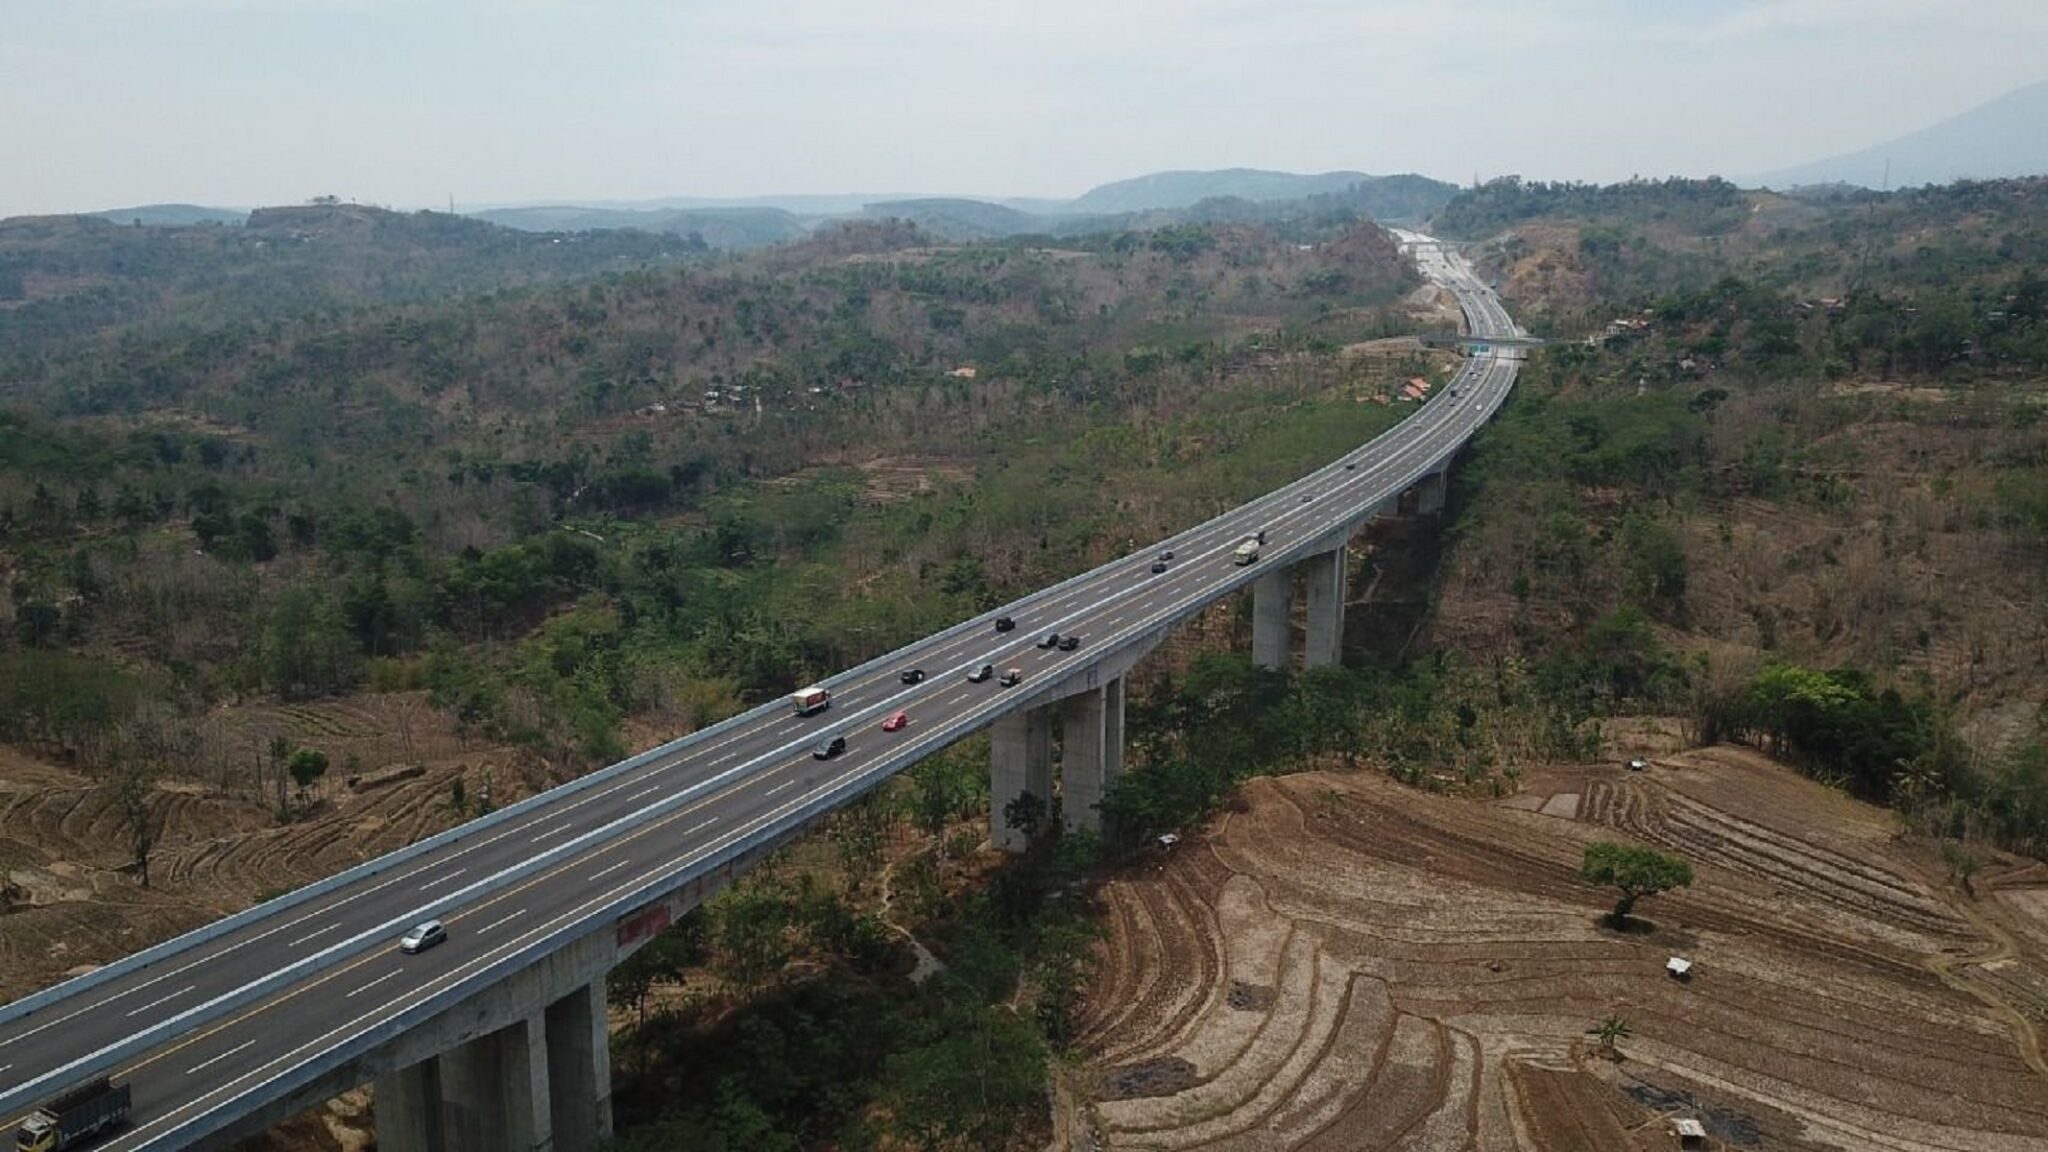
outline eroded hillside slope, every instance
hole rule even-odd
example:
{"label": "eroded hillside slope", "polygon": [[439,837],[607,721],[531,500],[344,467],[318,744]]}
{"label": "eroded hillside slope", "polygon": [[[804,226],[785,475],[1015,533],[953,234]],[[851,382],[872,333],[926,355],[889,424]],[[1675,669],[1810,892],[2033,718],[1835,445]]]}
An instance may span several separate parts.
{"label": "eroded hillside slope", "polygon": [[[2048,1079],[2039,1038],[2048,1021],[2048,873],[2012,864],[1977,877],[1975,901],[1952,887],[1917,848],[1895,838],[1892,818],[1739,751],[1711,749],[1662,757],[1641,775],[1606,766],[1538,772],[1520,795],[1492,803],[1418,793],[1375,775],[1311,774],[1251,782],[1242,804],[1164,859],[1105,887],[1108,929],[1087,1017],[1094,1136],[1110,1149],[1642,1149],[1674,1147],[1670,1118],[1699,1117],[1720,1147],[2048,1150]],[[1607,897],[1574,879],[1584,844],[1622,834],[1686,854],[1698,873],[1691,889],[1647,902],[1655,932],[1621,936],[1597,923]],[[1609,1061],[1587,1030],[1615,1015],[1631,1030]],[[1663,972],[1674,953],[1699,965],[1687,984]]]}

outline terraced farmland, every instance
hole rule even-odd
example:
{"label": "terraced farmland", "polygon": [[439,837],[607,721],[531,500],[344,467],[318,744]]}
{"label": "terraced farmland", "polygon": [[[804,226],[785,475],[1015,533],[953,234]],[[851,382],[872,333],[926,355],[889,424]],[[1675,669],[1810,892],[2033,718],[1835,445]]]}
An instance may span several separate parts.
{"label": "terraced farmland", "polygon": [[[0,879],[6,882],[5,931],[0,933],[0,998],[18,996],[80,968],[106,961],[249,905],[266,894],[307,883],[432,833],[460,818],[450,807],[449,784],[461,776],[472,790],[494,784],[497,803],[507,803],[556,781],[530,758],[504,746],[463,743],[445,715],[427,707],[421,692],[350,698],[309,705],[221,710],[205,729],[202,768],[235,768],[232,790],[188,780],[159,782],[150,799],[150,818],[157,835],[148,890],[133,883],[129,828],[115,792],[102,780],[0,749]],[[276,737],[327,752],[333,764],[304,818],[279,824],[270,784],[255,772]]]}
{"label": "terraced farmland", "polygon": [[[2048,1070],[2040,1057],[2048,975],[2048,870],[2005,862],[1979,875],[1973,900],[1949,884],[1929,849],[1898,840],[1890,817],[1732,749],[1663,756],[1644,774],[1603,766],[1538,773],[1521,796],[1494,803],[1422,794],[1371,775],[1305,775],[1254,782],[1246,807],[1103,890],[1107,930],[1085,1016],[1087,1118],[1068,1142],[1119,1150],[1674,1149],[1673,1119],[1701,1119],[1715,1148],[2048,1151]],[[1585,843],[1623,835],[1687,855],[1697,869],[1694,887],[1643,904],[1655,931],[1621,935],[1598,924],[1609,898],[1574,878]],[[1587,1031],[1611,1015],[1629,1025],[1611,1060]],[[1672,954],[1698,963],[1689,983],[1664,974]]]}

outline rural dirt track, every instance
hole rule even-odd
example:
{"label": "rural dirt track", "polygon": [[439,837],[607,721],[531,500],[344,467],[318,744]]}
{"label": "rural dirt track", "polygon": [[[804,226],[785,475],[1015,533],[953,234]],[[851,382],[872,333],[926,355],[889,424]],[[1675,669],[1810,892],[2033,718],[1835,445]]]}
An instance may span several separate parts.
{"label": "rural dirt track", "polygon": [[[1371,775],[1305,775],[1253,782],[1243,809],[1103,888],[1106,933],[1083,1023],[1087,1125],[1101,1148],[1150,1150],[1583,1149],[1598,1152],[1675,1147],[1670,1118],[1701,1118],[1718,1148],[2048,1152],[2048,1072],[2040,1064],[2048,991],[2048,870],[2008,863],[1979,874],[1975,901],[1948,885],[1927,850],[1898,841],[1890,816],[1798,778],[1738,749],[1666,755],[1639,775],[1606,766],[1538,771],[1509,802],[1431,796]],[[1597,924],[1607,898],[1574,879],[1585,843],[1623,835],[1684,854],[1697,870],[1693,888],[1644,902],[1653,933],[1620,935]],[[1608,1015],[1624,1016],[1631,1031],[1610,1061],[1585,1033]],[[1664,959],[1680,953],[1699,964],[1689,984],[1665,976]]]}

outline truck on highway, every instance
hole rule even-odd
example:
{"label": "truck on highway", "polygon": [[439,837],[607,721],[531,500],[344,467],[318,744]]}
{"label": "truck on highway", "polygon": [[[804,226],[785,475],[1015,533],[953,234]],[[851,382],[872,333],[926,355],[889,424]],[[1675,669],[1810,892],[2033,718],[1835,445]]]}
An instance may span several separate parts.
{"label": "truck on highway", "polygon": [[130,1085],[114,1084],[104,1075],[45,1102],[23,1122],[17,1134],[17,1152],[58,1152],[79,1147],[105,1131],[121,1123],[130,1111]]}
{"label": "truck on highway", "polygon": [[811,715],[822,711],[829,707],[830,697],[829,691],[821,686],[812,686],[793,693],[790,699],[795,712],[799,716]]}
{"label": "truck on highway", "polygon": [[1261,543],[1257,538],[1246,540],[1237,546],[1233,554],[1233,563],[1239,566],[1247,566],[1254,563],[1259,559],[1261,548]]}

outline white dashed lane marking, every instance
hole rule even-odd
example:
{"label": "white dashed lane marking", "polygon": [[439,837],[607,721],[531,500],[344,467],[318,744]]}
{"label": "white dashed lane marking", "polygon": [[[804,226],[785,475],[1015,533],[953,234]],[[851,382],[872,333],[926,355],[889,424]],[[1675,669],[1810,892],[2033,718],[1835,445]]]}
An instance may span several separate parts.
{"label": "white dashed lane marking", "polygon": [[217,1063],[241,1052],[255,1045],[256,1041],[252,1039],[238,1046],[191,1067],[186,1070],[186,1075],[193,1075]]}

